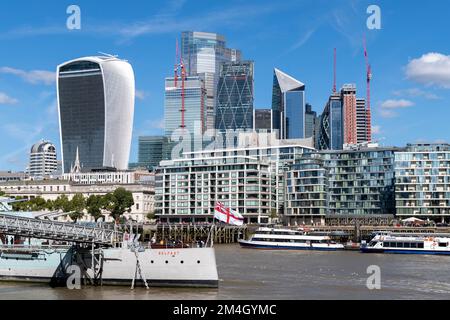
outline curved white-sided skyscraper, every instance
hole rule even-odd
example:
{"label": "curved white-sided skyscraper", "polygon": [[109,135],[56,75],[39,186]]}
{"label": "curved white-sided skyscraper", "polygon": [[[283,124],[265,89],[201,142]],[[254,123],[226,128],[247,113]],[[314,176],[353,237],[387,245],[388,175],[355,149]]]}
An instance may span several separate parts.
{"label": "curved white-sided skyscraper", "polygon": [[127,169],[131,145],[135,97],[135,82],[133,69],[128,62],[111,56],[97,56],[77,59],[59,65],[57,71],[58,106],[63,167],[65,173],[69,172],[75,161],[78,148],[80,164],[83,168],[88,169],[106,167],[114,167],[120,170]]}

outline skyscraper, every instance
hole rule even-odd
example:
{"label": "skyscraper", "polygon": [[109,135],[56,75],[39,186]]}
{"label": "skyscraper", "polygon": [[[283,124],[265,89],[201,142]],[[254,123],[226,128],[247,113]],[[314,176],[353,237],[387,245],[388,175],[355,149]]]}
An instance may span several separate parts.
{"label": "skyscraper", "polygon": [[356,110],[357,116],[356,114],[357,126],[357,143],[371,142],[372,140],[370,127],[368,116],[368,112],[366,108],[366,100],[362,98],[357,98],[356,103]]}
{"label": "skyscraper", "polygon": [[36,178],[42,178],[46,175],[48,175],[56,171],[58,166],[56,149],[54,144],[48,141],[41,140],[32,146],[30,153],[29,172],[30,176]]}
{"label": "skyscraper", "polygon": [[273,129],[279,131],[279,137],[282,139],[300,139],[305,138],[305,85],[299,81],[275,68],[274,76],[272,106],[273,114]]}
{"label": "skyscraper", "polygon": [[344,117],[344,144],[358,144],[372,141],[368,121],[368,114],[366,110],[366,104],[365,99],[356,98],[356,86],[352,84],[346,84],[341,90],[341,94],[343,103]]}
{"label": "skyscraper", "polygon": [[81,166],[85,168],[114,167],[120,170],[127,169],[129,160],[134,112],[135,90],[134,72],[130,64],[126,61],[110,56],[97,56],[76,59],[59,65],[57,69],[57,87],[60,134],[62,149],[63,172],[68,173],[75,160],[78,149]]}
{"label": "skyscraper", "polygon": [[310,104],[306,104],[305,117],[305,138],[308,138],[313,137],[315,141],[316,131],[316,122],[317,114],[316,112],[312,110],[312,106]]}
{"label": "skyscraper", "polygon": [[168,140],[166,136],[139,136],[138,155],[138,165],[146,167],[152,169],[158,166],[162,160],[168,160],[169,155],[165,153]]}
{"label": "skyscraper", "polygon": [[356,86],[352,84],[347,84],[342,87],[340,93],[333,93],[329,99],[323,113],[320,118],[320,122],[318,142],[318,148],[322,150],[339,150],[343,149],[344,145],[353,145],[371,141],[371,136],[369,128],[369,121],[367,115],[365,99],[356,98]]}
{"label": "skyscraper", "polygon": [[356,85],[348,84],[343,86],[341,90],[341,94],[343,103],[344,121],[344,144],[357,144],[357,128],[356,95]]}
{"label": "skyscraper", "polygon": [[339,93],[333,93],[329,98],[329,99],[320,118],[320,126],[318,134],[318,146],[320,150],[343,150],[343,134],[344,130],[343,127],[344,123],[343,118],[343,106],[341,96]]}
{"label": "skyscraper", "polygon": [[252,61],[242,61],[240,62],[228,62],[222,64],[219,76],[217,99],[217,108],[216,113],[215,128],[222,132],[229,130],[243,130],[245,131],[253,129],[253,113],[254,91],[254,65]]}
{"label": "skyscraper", "polygon": [[182,80],[175,81],[174,77],[166,78],[165,83],[165,114],[164,118],[165,126],[165,136],[171,140],[173,134],[176,130],[185,129],[190,136],[191,142],[194,143],[194,139],[201,147],[201,137],[206,129],[206,117],[205,102],[206,92],[203,79],[197,75],[190,77],[186,77],[184,87],[184,105],[185,111],[183,117],[182,108]]}
{"label": "skyscraper", "polygon": [[187,31],[182,33],[181,51],[183,60],[186,67],[188,76],[200,76],[205,80],[206,98],[205,102],[206,110],[206,125],[207,129],[213,129],[215,125],[216,99],[218,78],[220,67],[223,62],[236,62],[241,60],[241,53],[239,50],[226,48],[225,38],[221,35],[213,33]]}

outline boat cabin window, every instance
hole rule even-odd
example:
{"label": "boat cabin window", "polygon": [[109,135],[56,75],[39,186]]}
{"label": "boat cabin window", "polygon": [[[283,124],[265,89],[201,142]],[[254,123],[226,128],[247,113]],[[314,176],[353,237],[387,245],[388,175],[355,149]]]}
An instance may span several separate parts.
{"label": "boat cabin window", "polygon": [[447,247],[448,243],[439,243],[439,247]]}
{"label": "boat cabin window", "polygon": [[418,243],[418,248],[419,248],[423,249],[424,247],[424,243],[422,242],[420,243]]}

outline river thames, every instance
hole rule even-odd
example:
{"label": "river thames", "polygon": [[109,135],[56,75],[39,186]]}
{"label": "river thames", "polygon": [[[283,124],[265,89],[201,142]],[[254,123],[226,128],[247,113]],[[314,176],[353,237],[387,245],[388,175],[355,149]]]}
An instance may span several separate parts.
{"label": "river thames", "polygon": [[[187,300],[212,300],[216,299],[227,300],[264,299],[287,300],[300,299],[450,299],[450,256],[394,255],[364,254],[357,252],[263,251],[242,249],[237,245],[217,245],[216,252],[220,280],[219,289],[206,289],[152,288],[148,290],[141,288],[132,291],[127,287],[106,287],[100,288],[88,287],[81,290],[70,290],[63,288],[53,289],[43,284],[24,284],[0,283],[0,299],[38,299],[42,300],[81,299],[85,300],[112,299]],[[367,268],[373,265],[379,266],[381,271],[381,290],[369,290],[366,285],[368,276]]]}

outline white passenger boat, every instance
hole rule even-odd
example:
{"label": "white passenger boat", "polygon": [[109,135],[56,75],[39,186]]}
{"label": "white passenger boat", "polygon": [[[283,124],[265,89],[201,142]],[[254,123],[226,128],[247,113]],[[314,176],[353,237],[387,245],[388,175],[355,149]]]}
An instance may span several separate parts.
{"label": "white passenger boat", "polygon": [[319,250],[328,251],[343,250],[345,245],[334,242],[329,236],[319,236],[307,235],[302,231],[298,231],[287,229],[263,228],[259,228],[253,236],[248,240],[239,240],[241,247],[246,248],[262,249],[281,250]]}
{"label": "white passenger boat", "polygon": [[381,253],[404,254],[417,254],[450,255],[450,234],[407,234],[384,232],[380,232],[375,234],[375,235],[369,243],[363,243],[360,250],[364,253]]}

